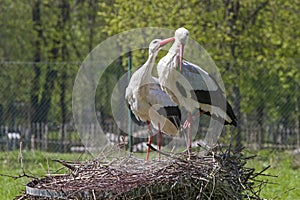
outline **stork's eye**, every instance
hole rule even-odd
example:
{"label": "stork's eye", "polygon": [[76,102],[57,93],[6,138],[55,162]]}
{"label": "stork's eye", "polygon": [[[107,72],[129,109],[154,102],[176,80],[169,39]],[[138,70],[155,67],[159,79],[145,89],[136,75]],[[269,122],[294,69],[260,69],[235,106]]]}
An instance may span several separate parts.
{"label": "stork's eye", "polygon": [[153,43],[155,44],[159,41],[155,41]]}

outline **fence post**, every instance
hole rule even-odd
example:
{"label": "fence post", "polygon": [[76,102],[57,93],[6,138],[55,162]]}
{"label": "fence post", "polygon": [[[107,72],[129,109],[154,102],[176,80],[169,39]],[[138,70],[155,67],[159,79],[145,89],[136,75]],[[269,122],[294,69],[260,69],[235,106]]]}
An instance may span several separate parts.
{"label": "fence post", "polygon": [[[59,152],[63,152],[64,147],[62,146],[64,145],[62,139],[62,138],[59,137],[63,137],[62,136],[63,129],[63,125],[59,125],[59,130],[57,140],[58,145],[59,143]],[[59,139],[59,138],[60,138],[60,141]]]}
{"label": "fence post", "polygon": [[40,126],[41,138],[40,136],[41,141],[40,142],[41,146],[41,150],[45,150],[45,143],[44,136],[45,138],[44,132],[44,128],[45,124],[43,123],[41,123]]}
{"label": "fence post", "polygon": [[41,136],[40,123],[36,123],[35,126],[36,124],[37,137],[35,142],[37,143],[36,148],[37,146],[37,150],[41,149]]}
{"label": "fence post", "polygon": [[66,139],[67,129],[67,124],[63,124],[63,128],[64,134],[63,133],[64,138],[63,139],[64,147],[64,151],[66,154],[67,150],[68,143]]}
{"label": "fence post", "polygon": [[[132,127],[131,114],[129,108],[128,110],[128,133],[129,139],[128,137],[129,141],[128,140],[129,144],[129,151],[132,152],[133,152],[133,147],[132,149],[133,144]],[[130,50],[128,53],[128,84],[129,82],[131,77],[131,73],[132,59],[132,54]]]}
{"label": "fence post", "polygon": [[35,137],[33,133],[31,136],[31,151],[34,152],[35,150]]}
{"label": "fence post", "polygon": [[4,129],[4,133],[6,137],[5,136],[6,140],[6,144],[5,142],[6,146],[5,144],[6,148],[4,149],[8,150],[9,149],[8,136],[7,137],[8,131],[8,126],[5,126]]}
{"label": "fence post", "polygon": [[[297,147],[300,148],[300,134],[299,127],[300,129],[299,120],[299,113],[300,115],[299,110],[298,97],[296,94],[295,99],[295,112],[296,116],[295,123],[295,131],[297,143]],[[295,93],[299,92],[298,91],[298,84],[296,84],[296,89]]]}
{"label": "fence post", "polygon": [[45,149],[47,152],[48,148],[48,125],[46,122],[45,127]]}
{"label": "fence post", "polygon": [[91,139],[94,139],[95,138],[95,134],[94,123],[90,124],[90,129]]}

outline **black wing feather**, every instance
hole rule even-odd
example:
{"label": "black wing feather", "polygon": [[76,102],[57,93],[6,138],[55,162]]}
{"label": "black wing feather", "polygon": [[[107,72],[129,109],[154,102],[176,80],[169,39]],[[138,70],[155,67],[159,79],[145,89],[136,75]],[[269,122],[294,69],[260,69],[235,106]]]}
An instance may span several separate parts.
{"label": "black wing feather", "polygon": [[130,112],[130,116],[133,122],[139,126],[145,126],[146,124],[146,122],[142,121],[138,119],[137,119],[135,115],[131,109],[130,105],[128,103],[128,108]]}
{"label": "black wing feather", "polygon": [[178,106],[164,106],[166,107],[161,107],[157,112],[161,115],[162,115],[172,122],[172,124],[173,124],[178,128],[180,127],[181,119],[181,114],[180,110]]}
{"label": "black wing feather", "polygon": [[[228,124],[232,125],[237,126],[237,119],[235,115],[231,106],[224,96],[219,87],[218,90],[214,91],[210,91],[198,90],[191,91],[192,97],[194,100],[199,102],[199,103],[211,105],[218,107],[224,110],[225,110],[224,106],[226,106],[226,113],[230,118],[233,121],[229,123],[229,122],[225,120],[225,125]],[[214,116],[212,117],[215,119],[219,120],[223,120],[225,119],[220,119],[220,117]],[[210,116],[212,115],[208,112],[204,113]],[[212,103],[211,99],[214,99]],[[200,107],[200,111],[202,111],[201,109]],[[223,103],[226,102],[226,104]]]}

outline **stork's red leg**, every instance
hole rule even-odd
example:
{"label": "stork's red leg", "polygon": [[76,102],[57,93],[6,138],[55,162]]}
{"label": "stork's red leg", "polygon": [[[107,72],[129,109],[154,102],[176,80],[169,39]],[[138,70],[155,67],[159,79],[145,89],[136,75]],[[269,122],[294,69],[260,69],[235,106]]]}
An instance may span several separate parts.
{"label": "stork's red leg", "polygon": [[[158,136],[157,136],[158,150],[160,151],[161,149],[161,145],[162,135],[160,127],[160,123],[158,123]],[[160,152],[159,153],[158,151],[158,160],[160,160]]]}
{"label": "stork's red leg", "polygon": [[[184,128],[188,127],[189,128],[188,135],[188,144],[187,146],[188,150],[191,149],[192,133],[192,129],[193,117],[191,113],[189,111],[188,116],[189,114],[188,119],[184,124]],[[203,113],[204,115],[204,111],[201,111],[196,115],[193,116],[198,117],[200,118]]]}
{"label": "stork's red leg", "polygon": [[[148,162],[150,153],[150,147],[148,146],[146,158],[147,163]],[[152,139],[153,135],[149,135],[148,138],[148,144],[151,144],[152,143]]]}
{"label": "stork's red leg", "polygon": [[192,124],[193,122],[192,115],[189,111],[188,115],[189,113],[188,119],[190,123],[188,133],[188,141],[187,148],[189,152],[191,148],[191,144],[192,132]]}
{"label": "stork's red leg", "polygon": [[[148,142],[148,144],[151,144],[152,143],[152,139],[153,135],[150,124],[150,122],[147,122],[147,126],[149,131]],[[146,162],[148,162],[150,153],[150,147],[148,146],[146,158]]]}

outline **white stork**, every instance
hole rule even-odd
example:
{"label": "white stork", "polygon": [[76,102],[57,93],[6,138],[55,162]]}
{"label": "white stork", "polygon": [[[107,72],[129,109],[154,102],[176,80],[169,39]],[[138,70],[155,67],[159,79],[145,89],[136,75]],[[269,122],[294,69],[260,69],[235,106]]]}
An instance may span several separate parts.
{"label": "white stork", "polygon": [[[162,88],[176,104],[184,107],[189,113],[189,123],[192,123],[192,112],[199,109],[199,115],[206,114],[226,124],[237,125],[237,120],[231,106],[227,101],[224,93],[214,78],[198,66],[189,62],[182,60],[183,50],[189,36],[189,32],[184,28],[180,28],[175,31],[175,41],[166,56],[160,60],[157,66],[160,84]],[[191,149],[192,126],[189,127],[188,142],[188,149]]]}
{"label": "white stork", "polygon": [[[139,124],[141,122],[146,122],[150,135],[148,140],[148,144],[151,144],[151,140],[153,135],[150,124],[151,123],[155,129],[158,129],[158,148],[160,151],[161,141],[161,132],[172,136],[177,134],[180,125],[181,117],[181,113],[178,107],[161,88],[158,81],[155,77],[152,77],[152,73],[155,62],[156,57],[161,47],[170,42],[174,41],[174,38],[169,38],[164,40],[156,39],[151,42],[149,46],[149,55],[148,59],[145,64],[138,69],[132,76],[129,83],[128,87],[126,89],[125,99],[127,100],[129,109],[133,112],[133,121]],[[150,151],[150,147],[148,147],[146,161],[148,161]]]}

